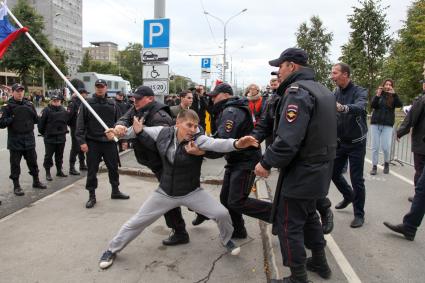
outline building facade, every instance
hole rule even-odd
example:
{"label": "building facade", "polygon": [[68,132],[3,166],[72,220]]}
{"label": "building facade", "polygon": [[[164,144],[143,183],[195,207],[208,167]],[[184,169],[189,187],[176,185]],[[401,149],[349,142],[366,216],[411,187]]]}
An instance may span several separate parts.
{"label": "building facade", "polygon": [[118,50],[118,46],[116,43],[110,42],[91,42],[89,43],[93,46],[87,47],[83,47],[83,53],[88,52],[91,58],[96,61],[103,62],[110,62],[116,64],[117,62]]}
{"label": "building facade", "polygon": [[[51,43],[56,47],[62,50],[64,50],[68,58],[67,63],[69,75],[72,75],[76,73],[83,57],[82,42],[82,0],[28,0],[28,3],[34,7],[38,13],[44,17],[45,33]],[[7,0],[8,7],[12,10],[18,0]]]}

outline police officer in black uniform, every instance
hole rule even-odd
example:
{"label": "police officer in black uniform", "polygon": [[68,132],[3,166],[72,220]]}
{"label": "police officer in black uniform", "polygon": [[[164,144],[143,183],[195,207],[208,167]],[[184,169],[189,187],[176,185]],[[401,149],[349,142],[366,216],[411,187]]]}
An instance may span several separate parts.
{"label": "police officer in black uniform", "polygon": [[[121,113],[124,114],[131,108],[131,105],[127,102],[124,99],[124,93],[123,93],[120,91],[119,90],[116,94],[115,99],[115,103],[118,108],[120,108]],[[126,140],[119,140],[118,142],[119,152],[121,152],[127,149],[128,147],[128,141]]]}
{"label": "police officer in black uniform", "polygon": [[61,99],[58,95],[53,95],[49,105],[43,109],[38,125],[39,133],[44,136],[45,154],[43,166],[46,171],[46,180],[52,181],[50,169],[53,165],[53,159],[52,161],[53,153],[55,156],[56,176],[61,177],[68,177],[62,170],[63,156],[66,140],[66,134],[68,131],[67,125],[68,123],[69,115],[65,108],[61,104]]}
{"label": "police officer in black uniform", "polygon": [[[85,153],[81,151],[80,146],[76,138],[76,127],[77,117],[78,111],[82,103],[80,99],[75,95],[74,95],[68,105],[67,110],[69,114],[69,123],[71,139],[72,143],[70,152],[69,161],[70,165],[69,170],[69,174],[74,175],[81,175],[75,168],[76,159],[78,154],[79,163],[81,165],[79,166],[80,170],[87,170],[87,167],[85,163]],[[85,98],[87,98],[88,93],[86,89],[82,88],[77,91]]]}
{"label": "police officer in black uniform", "polygon": [[[229,153],[225,155],[226,162],[224,177],[220,197],[221,203],[229,210],[234,227],[233,238],[247,238],[247,233],[242,215],[243,214],[268,222],[270,220],[271,208],[271,203],[255,199],[249,198],[254,179],[253,169],[260,159],[261,155],[261,150],[257,148],[250,149]],[[250,111],[248,107],[248,100],[245,98],[233,97],[233,91],[230,85],[225,82],[216,86],[214,90],[209,95],[214,104],[213,109],[213,114],[217,131],[215,137],[218,138],[239,138],[250,134],[254,127]],[[203,217],[198,215],[197,220]]]}
{"label": "police officer in black uniform", "polygon": [[[97,173],[99,168],[99,164],[102,158],[107,166],[109,179],[112,188],[111,199],[129,199],[129,196],[120,192],[119,187],[119,177],[118,170],[119,156],[117,147],[115,142],[108,140],[105,134],[105,130],[93,115],[89,111],[86,107],[80,107],[77,120],[76,137],[80,145],[81,150],[87,153],[87,159],[88,171],[86,184],[86,188],[89,192],[89,199],[86,204],[86,208],[92,208],[96,202],[95,190],[97,187]],[[107,85],[106,81],[102,79],[98,79],[95,83],[95,96],[86,100],[108,127],[113,127],[115,123],[121,116],[120,110],[111,99],[106,98],[107,89]]]}
{"label": "police officer in black uniform", "polygon": [[[278,233],[284,265],[289,266],[291,270],[291,276],[277,282],[308,282],[306,268],[317,273],[324,278],[329,278],[331,274],[326,258],[324,249],[326,244],[318,215],[316,211],[316,200],[326,197],[329,189],[336,149],[336,119],[335,98],[329,90],[321,84],[314,81],[314,71],[307,66],[308,55],[304,50],[296,48],[289,48],[281,53],[280,57],[269,62],[272,66],[279,67],[279,76],[282,81],[278,89],[278,94],[282,96],[278,109],[279,116],[273,143],[267,148],[260,162],[256,165],[255,172],[257,176],[268,177],[271,167],[280,168],[280,173],[275,195],[272,214],[274,223]],[[307,260],[304,246],[312,250],[312,257]]]}
{"label": "police officer in black uniform", "polygon": [[[159,102],[155,101],[153,92],[150,87],[143,86],[139,86],[135,91],[133,95],[135,99],[134,104],[131,109],[120,118],[116,124],[115,130],[121,129],[123,131],[128,127],[132,126],[134,117],[140,118],[143,117],[145,126],[170,126],[174,124],[169,107]],[[135,155],[138,162],[152,170],[159,182],[161,177],[163,168],[161,159],[158,153],[154,140],[142,133],[137,139],[133,140],[133,146]],[[168,211],[164,216],[167,226],[173,230],[169,238],[163,241],[163,245],[174,245],[189,243],[189,236],[185,228],[185,222],[182,216],[180,207]]]}
{"label": "police officer in black uniform", "polygon": [[10,159],[11,173],[9,177],[13,182],[15,196],[23,196],[24,192],[21,187],[19,181],[19,177],[21,172],[20,167],[21,158],[24,157],[27,163],[28,167],[33,178],[33,188],[46,189],[46,185],[40,182],[39,177],[39,171],[37,163],[37,156],[35,146],[34,126],[38,121],[37,113],[32,103],[24,98],[24,87],[17,83],[12,86],[12,97],[9,99],[7,104],[3,105],[0,111],[0,128],[8,128],[8,143],[7,147],[10,152]]}

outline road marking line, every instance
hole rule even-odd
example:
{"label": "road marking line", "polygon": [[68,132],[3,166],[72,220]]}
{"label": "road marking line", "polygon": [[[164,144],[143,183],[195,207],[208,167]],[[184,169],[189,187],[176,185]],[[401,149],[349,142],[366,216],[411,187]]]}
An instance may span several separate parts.
{"label": "road marking line", "polygon": [[327,246],[330,251],[334,257],[338,265],[349,283],[361,283],[361,281],[348,261],[335,241],[331,235],[324,235],[327,242]]}
{"label": "road marking line", "polygon": [[[389,173],[394,176],[411,185],[414,186],[414,182],[411,180],[397,173],[392,171],[391,169]],[[370,159],[366,158],[365,157],[365,161],[369,163],[370,164],[372,164],[372,161]],[[378,164],[378,168],[383,169],[383,166],[379,165]]]}
{"label": "road marking line", "polygon": [[15,212],[0,219],[0,223],[4,222],[21,213],[29,209],[33,206],[44,201],[53,197],[60,193],[65,191],[69,189],[74,186],[75,183],[79,181],[77,181],[73,183],[60,190],[53,193],[36,201],[33,203],[29,204],[29,206],[23,208]]}

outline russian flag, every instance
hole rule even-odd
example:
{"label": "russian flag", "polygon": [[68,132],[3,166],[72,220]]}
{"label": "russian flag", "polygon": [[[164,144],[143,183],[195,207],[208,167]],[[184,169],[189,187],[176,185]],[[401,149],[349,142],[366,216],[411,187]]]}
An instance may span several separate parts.
{"label": "russian flag", "polygon": [[20,29],[17,29],[11,25],[8,19],[7,14],[7,8],[5,3],[0,9],[0,59],[2,58],[7,49],[14,40],[23,32],[27,32],[28,28],[24,27]]}

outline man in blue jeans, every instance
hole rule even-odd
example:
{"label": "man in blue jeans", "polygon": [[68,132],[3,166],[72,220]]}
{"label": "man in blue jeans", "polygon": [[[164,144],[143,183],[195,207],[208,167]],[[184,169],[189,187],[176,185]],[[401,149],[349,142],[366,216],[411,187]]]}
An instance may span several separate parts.
{"label": "man in blue jeans", "polygon": [[[364,161],[366,150],[367,122],[366,124],[367,113],[366,109],[367,103],[367,90],[354,84],[351,80],[350,75],[350,67],[344,63],[337,63],[332,68],[331,76],[337,87],[335,92],[337,113],[337,136],[338,144],[334,166],[332,180],[337,188],[343,196],[343,200],[334,207],[337,209],[343,209],[353,202],[354,214],[354,218],[350,226],[355,229],[362,226],[364,222],[365,188],[363,175],[364,167]],[[352,188],[348,183],[342,174],[342,171],[348,159],[349,161],[350,173]]]}

